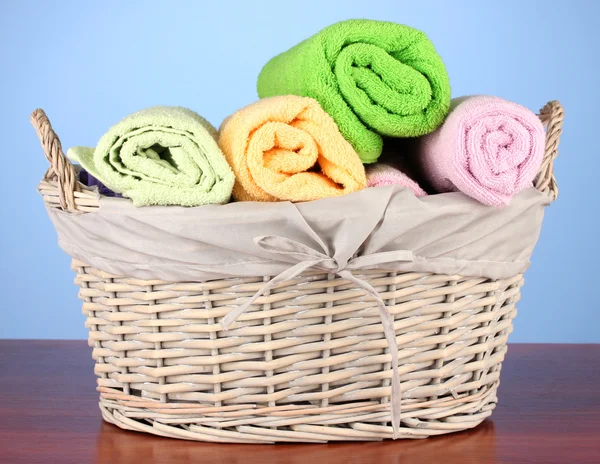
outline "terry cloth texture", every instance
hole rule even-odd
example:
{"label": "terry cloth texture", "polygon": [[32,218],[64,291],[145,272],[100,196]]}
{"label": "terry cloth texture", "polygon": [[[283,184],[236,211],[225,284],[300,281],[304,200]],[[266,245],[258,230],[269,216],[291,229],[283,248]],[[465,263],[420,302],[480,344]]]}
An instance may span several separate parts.
{"label": "terry cloth texture", "polygon": [[417,197],[428,195],[418,184],[403,172],[389,165],[381,163],[376,163],[378,164],[370,165],[366,168],[367,178],[367,183],[368,187],[375,187],[393,185],[397,185],[405,187],[411,190]]}
{"label": "terry cloth texture", "polygon": [[290,94],[315,98],[337,123],[342,134],[353,146],[364,163],[374,163],[382,152],[382,135],[397,137],[415,137],[431,132],[442,123],[450,105],[450,86],[445,66],[426,35],[421,31],[396,23],[368,20],[348,20],[330,26],[269,61],[259,75],[257,87],[260,98]]}
{"label": "terry cloth texture", "polygon": [[192,206],[228,203],[234,182],[233,174],[216,142],[216,129],[200,116],[188,109],[177,107],[153,107],[131,115],[115,125],[101,138],[96,148],[74,147],[69,150],[67,155],[82,165],[84,169],[111,190],[132,199],[135,206],[156,205],[169,205]]}
{"label": "terry cloth texture", "polygon": [[415,160],[420,166],[421,174],[437,192],[459,191],[487,205],[500,206],[508,204],[516,193],[530,186],[538,172],[544,154],[545,134],[542,123],[534,113],[520,105],[495,97],[475,96],[453,99],[450,115],[439,129],[419,140]]}
{"label": "terry cloth texture", "polygon": [[234,172],[236,180],[233,192],[234,199],[242,201],[306,201],[346,194],[365,188],[367,183],[364,168],[354,149],[341,135],[335,123],[314,99],[289,95],[260,100],[238,111],[224,121],[220,130],[219,144]]}

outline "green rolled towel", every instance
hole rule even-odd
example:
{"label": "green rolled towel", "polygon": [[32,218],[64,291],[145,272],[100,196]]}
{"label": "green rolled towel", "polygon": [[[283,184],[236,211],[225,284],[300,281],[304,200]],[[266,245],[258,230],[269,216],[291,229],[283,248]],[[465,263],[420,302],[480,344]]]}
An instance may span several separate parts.
{"label": "green rolled towel", "polygon": [[66,155],[78,162],[90,173],[110,189],[132,199],[136,206],[155,205],[169,205],[192,206],[228,203],[234,184],[234,175],[216,142],[217,131],[211,124],[193,111],[179,107],[153,107],[130,115],[112,127],[100,140],[96,148],[72,147]]}
{"label": "green rolled towel", "polygon": [[450,105],[450,86],[445,66],[424,32],[403,25],[373,20],[348,20],[330,26],[269,61],[259,75],[257,87],[260,98],[289,94],[312,97],[333,117],[343,135],[353,146],[364,163],[374,163],[382,152],[382,136],[401,137],[417,137],[433,131],[442,123]]}

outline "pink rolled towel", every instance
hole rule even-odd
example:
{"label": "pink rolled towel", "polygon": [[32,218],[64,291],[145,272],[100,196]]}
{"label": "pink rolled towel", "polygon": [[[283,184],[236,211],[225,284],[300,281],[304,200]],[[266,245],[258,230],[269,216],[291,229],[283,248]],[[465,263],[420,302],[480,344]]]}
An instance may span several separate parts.
{"label": "pink rolled towel", "polygon": [[400,170],[386,164],[379,163],[377,164],[369,165],[366,167],[367,179],[367,186],[372,187],[394,185],[400,185],[408,188],[412,190],[414,194],[418,197],[427,195],[427,193],[413,180]]}
{"label": "pink rolled towel", "polygon": [[496,97],[482,96],[473,96],[453,99],[450,112],[442,126],[432,133],[421,138],[418,143],[418,160],[423,178],[438,192],[460,191],[484,204],[496,206],[507,205],[516,193],[531,186],[541,164],[544,151],[545,134],[542,123],[534,113],[519,105]]}

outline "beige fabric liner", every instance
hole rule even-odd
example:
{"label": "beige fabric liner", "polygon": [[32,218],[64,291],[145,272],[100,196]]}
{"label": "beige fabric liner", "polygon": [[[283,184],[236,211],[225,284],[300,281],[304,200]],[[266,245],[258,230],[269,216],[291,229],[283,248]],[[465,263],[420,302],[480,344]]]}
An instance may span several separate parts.
{"label": "beige fabric liner", "polygon": [[48,213],[57,231],[61,248],[73,257],[111,274],[168,281],[202,281],[242,276],[275,276],[302,262],[309,265],[302,268],[335,272],[373,268],[395,271],[410,271],[502,279],[521,273],[528,267],[530,257],[540,232],[544,209],[551,199],[533,188],[520,192],[508,207],[496,208],[483,205],[459,193],[450,193],[417,198],[408,190],[393,186],[367,189],[344,196],[294,204],[289,202],[270,203],[248,202],[193,207],[134,207],[129,200],[102,197],[97,212],[76,215],[48,207]]}

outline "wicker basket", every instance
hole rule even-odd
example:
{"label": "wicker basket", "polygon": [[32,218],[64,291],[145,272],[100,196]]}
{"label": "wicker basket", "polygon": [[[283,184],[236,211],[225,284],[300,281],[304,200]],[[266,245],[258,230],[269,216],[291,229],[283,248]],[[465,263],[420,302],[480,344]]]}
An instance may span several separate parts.
{"label": "wicker basket", "polygon": [[[392,359],[375,304],[360,287],[331,273],[307,273],[283,283],[270,294],[261,297],[230,331],[223,331],[219,323],[231,307],[246,302],[270,277],[220,279],[203,283],[153,281],[111,275],[75,260],[73,264],[87,321],[100,394],[100,408],[104,419],[123,428],[169,437],[214,442],[260,443],[379,440],[394,437],[390,419]],[[377,288],[394,320],[401,390],[401,424],[395,435],[401,438],[420,438],[473,428],[491,414],[496,404],[501,365],[523,283],[523,275],[501,280],[421,273],[364,270],[361,277]],[[47,206],[75,213],[93,212],[98,206],[98,194],[77,182],[74,168],[63,154],[59,140],[42,110],[38,110],[31,116],[51,166],[38,187]],[[539,116],[547,126],[545,157],[535,187],[553,199],[558,195],[553,170],[564,112],[559,102],[549,102]],[[298,306],[298,292],[306,296]]]}

